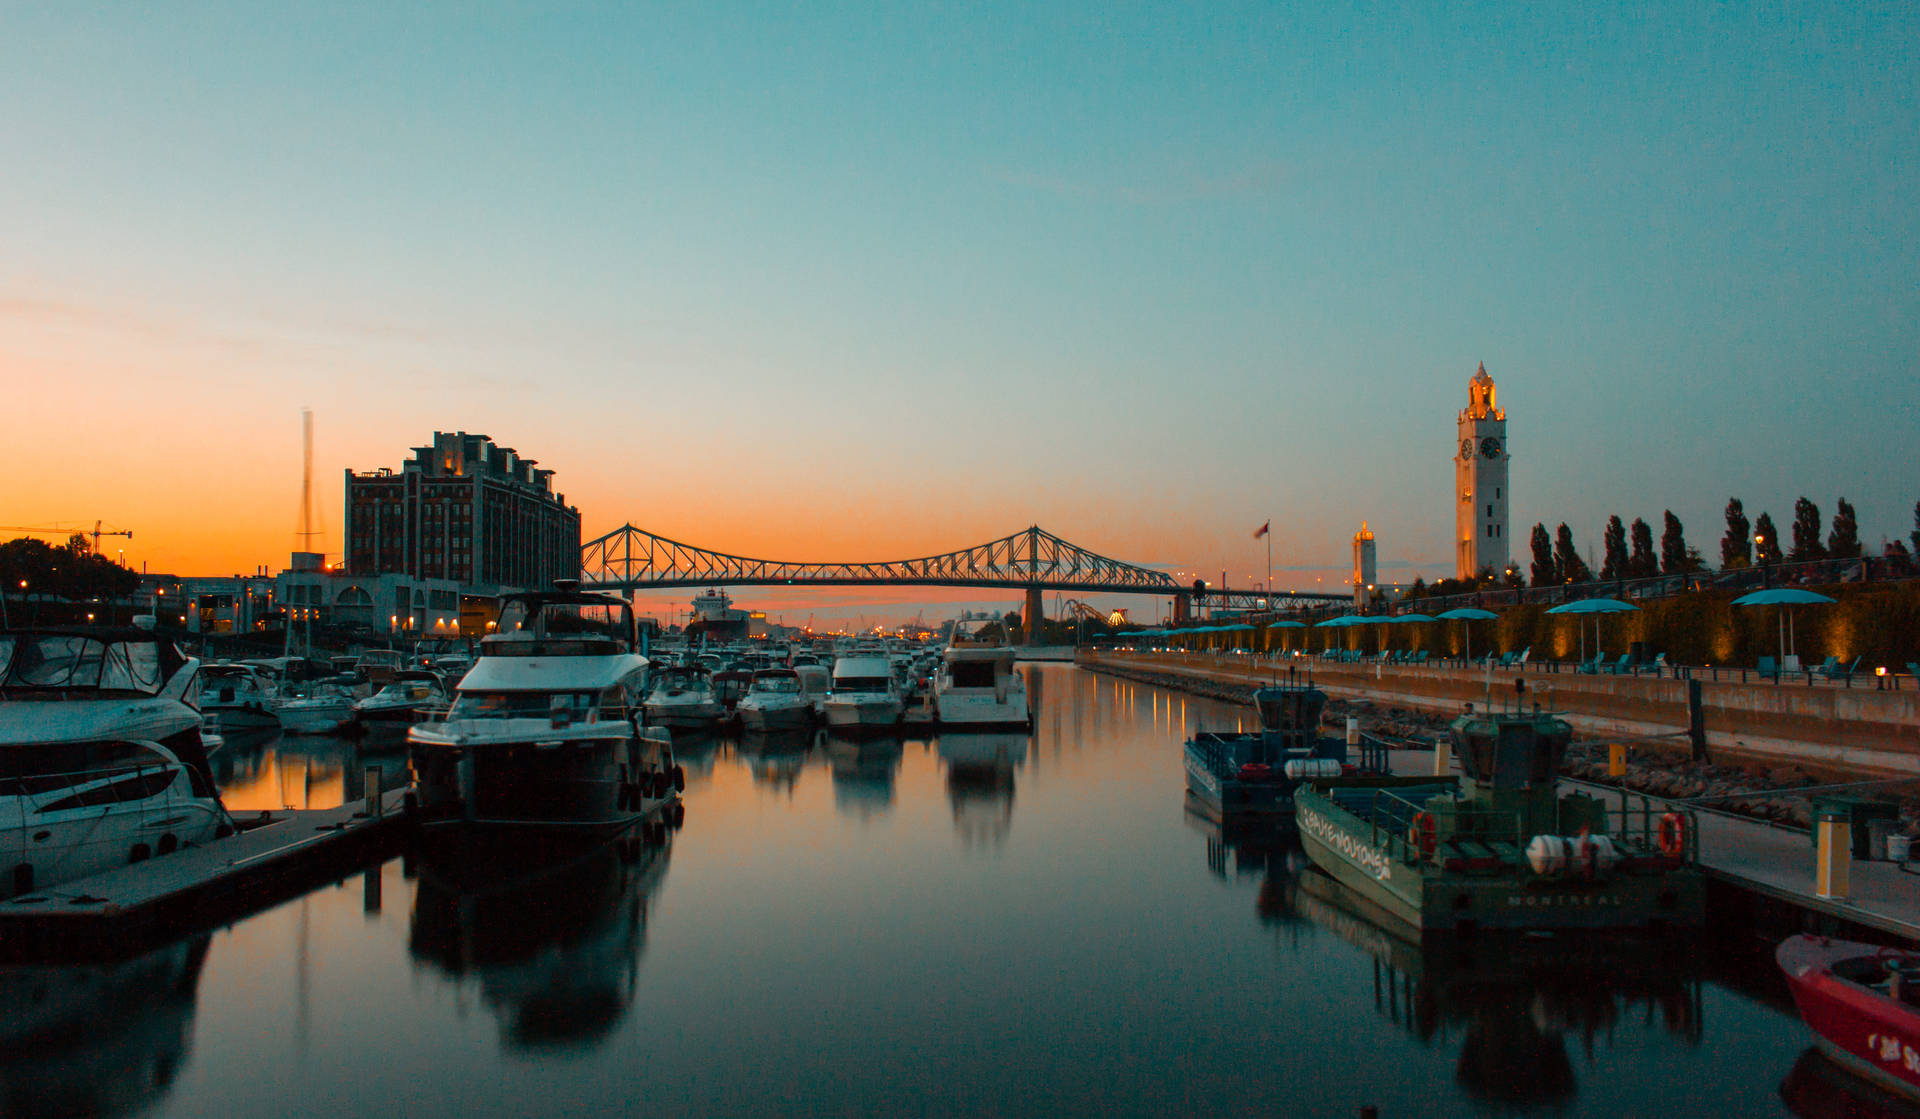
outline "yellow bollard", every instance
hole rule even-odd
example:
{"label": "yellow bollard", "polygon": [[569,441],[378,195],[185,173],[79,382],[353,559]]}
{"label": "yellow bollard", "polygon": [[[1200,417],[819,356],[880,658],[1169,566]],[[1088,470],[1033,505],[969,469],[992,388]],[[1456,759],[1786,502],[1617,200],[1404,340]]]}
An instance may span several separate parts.
{"label": "yellow bollard", "polygon": [[1850,825],[1846,820],[1822,819],[1816,822],[1817,836],[1816,863],[1816,896],[1829,899],[1846,899],[1849,894],[1849,877],[1851,854]]}
{"label": "yellow bollard", "polygon": [[1627,746],[1622,743],[1611,743],[1608,747],[1608,775],[1614,777],[1624,777],[1627,772]]}

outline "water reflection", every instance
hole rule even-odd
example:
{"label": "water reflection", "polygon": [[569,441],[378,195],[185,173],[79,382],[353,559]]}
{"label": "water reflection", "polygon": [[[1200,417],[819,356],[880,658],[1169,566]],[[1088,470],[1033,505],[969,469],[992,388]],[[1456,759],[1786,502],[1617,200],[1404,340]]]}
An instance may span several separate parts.
{"label": "water reflection", "polygon": [[185,1060],[199,981],[211,939],[205,934],[119,963],[86,965],[17,965],[0,967],[0,1113],[7,1116],[120,1115],[146,1110],[170,1089]]}
{"label": "water reflection", "polygon": [[420,852],[420,878],[414,900],[408,944],[414,958],[461,982],[476,981],[483,1001],[500,1021],[506,1046],[517,1049],[589,1047],[605,1039],[623,1016],[632,999],[645,938],[648,901],[662,886],[672,839],[654,843],[637,838],[599,844],[568,860],[536,864],[496,850],[433,850]]}
{"label": "water reflection", "polygon": [[1379,917],[1341,884],[1311,868],[1300,876],[1296,904],[1308,919],[1373,956],[1373,1000],[1377,1012],[1424,1043],[1459,1041],[1455,1079],[1470,1096],[1489,1103],[1531,1107],[1564,1105],[1578,1093],[1578,1083],[1567,1049],[1568,1036],[1579,1040],[1590,1062],[1597,1046],[1612,1046],[1616,1026],[1635,1017],[1672,1041],[1694,1047],[1703,1034],[1700,968],[1682,944],[1613,935],[1538,937],[1484,934],[1470,940],[1444,938],[1421,943],[1389,918]]}
{"label": "water reflection", "polygon": [[893,804],[897,777],[904,757],[903,742],[897,738],[871,738],[856,740],[833,737],[827,741],[826,751],[831,769],[835,809],[839,815],[861,820],[872,819],[885,814]]}
{"label": "water reflection", "polygon": [[1206,863],[1211,874],[1222,880],[1258,879],[1255,908],[1262,922],[1275,925],[1293,924],[1302,921],[1296,902],[1299,879],[1309,864],[1296,832],[1276,827],[1272,822],[1223,821],[1208,811],[1207,806],[1188,792],[1185,801],[1185,816],[1188,826],[1206,838]]}
{"label": "water reflection", "polygon": [[1014,797],[1016,767],[1026,761],[1029,740],[1025,733],[942,733],[936,746],[947,771],[947,785],[955,828],[965,846],[997,846],[1004,843],[1010,831]]}
{"label": "water reflection", "polygon": [[745,764],[755,784],[792,796],[817,733],[803,729],[777,732],[745,734],[736,744],[736,752]]}
{"label": "water reflection", "polygon": [[1779,1088],[1780,1096],[1794,1114],[1805,1119],[1920,1119],[1920,1104],[1894,1096],[1837,1065],[1814,1048],[1808,1048],[1801,1055]]}

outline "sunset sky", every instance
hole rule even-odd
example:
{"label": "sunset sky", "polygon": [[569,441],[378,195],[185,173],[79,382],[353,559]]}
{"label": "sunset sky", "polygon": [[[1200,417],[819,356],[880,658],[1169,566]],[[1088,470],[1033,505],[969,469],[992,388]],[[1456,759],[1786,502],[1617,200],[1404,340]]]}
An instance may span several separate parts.
{"label": "sunset sky", "polygon": [[[1037,524],[1106,555],[1243,581],[1265,574],[1255,528],[1271,517],[1277,583],[1343,580],[1353,530],[1370,521],[1387,579],[1451,575],[1453,421],[1477,361],[1497,379],[1511,424],[1514,534],[1563,520],[1595,548],[1606,516],[1678,516],[1711,559],[1729,494],[1786,525],[1795,496],[1854,502],[1868,546],[1912,530],[1920,411],[1920,5],[1606,5],[1032,5],[254,4],[0,5],[0,369],[11,463],[0,501],[6,526],[108,522],[134,567],[208,575],[284,565],[299,513],[301,407],[315,409],[317,490],[338,552],[343,470],[394,466],[436,429],[484,432],[549,466],[592,537],[626,521],[692,544],[778,559],[886,559],[951,550]],[[912,613],[897,597],[847,590],[741,601],[830,617]]]}

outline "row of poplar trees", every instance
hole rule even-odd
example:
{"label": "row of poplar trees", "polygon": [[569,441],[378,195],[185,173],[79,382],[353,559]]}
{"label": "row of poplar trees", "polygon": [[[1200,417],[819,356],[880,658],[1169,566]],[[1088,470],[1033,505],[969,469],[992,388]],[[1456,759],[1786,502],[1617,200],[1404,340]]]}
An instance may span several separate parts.
{"label": "row of poplar trees", "polygon": [[[1769,512],[1750,522],[1739,498],[1730,498],[1725,512],[1726,530],[1720,542],[1720,570],[1733,570],[1760,565],[1862,556],[1855,509],[1845,498],[1838,499],[1830,527],[1823,537],[1821,512],[1812,500],[1802,496],[1796,503],[1787,551]],[[1636,518],[1629,528],[1618,515],[1611,516],[1603,533],[1603,563],[1597,579],[1607,581],[1700,571],[1709,567],[1699,551],[1686,543],[1683,525],[1670,509],[1665,511],[1658,553],[1647,521]],[[1534,586],[1595,581],[1596,577],[1576,546],[1570,528],[1562,522],[1551,537],[1543,523],[1531,529],[1531,581]],[[1896,539],[1885,546],[1888,557],[1908,559],[1920,552],[1920,502],[1916,502],[1912,549]]]}

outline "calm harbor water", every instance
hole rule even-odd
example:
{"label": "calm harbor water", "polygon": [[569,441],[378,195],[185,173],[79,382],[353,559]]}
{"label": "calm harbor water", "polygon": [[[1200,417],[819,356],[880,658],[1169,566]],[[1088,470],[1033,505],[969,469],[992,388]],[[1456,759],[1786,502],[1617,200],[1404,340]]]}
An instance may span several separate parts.
{"label": "calm harbor water", "polygon": [[[1760,956],[1734,936],[1684,948],[1521,942],[1415,948],[1332,897],[1288,844],[1221,833],[1185,808],[1178,747],[1189,730],[1232,726],[1243,711],[1059,666],[1028,667],[1040,714],[1033,736],[845,742],[823,738],[682,746],[689,770],[685,825],[668,847],[631,858],[609,848],[558,866],[471,865],[401,857],[228,927],[114,966],[0,968],[6,1039],[0,1066],[0,1113],[268,1116],[777,1115],[1350,1115],[1370,1103],[1383,1115],[1779,1115],[1822,1111],[1828,1088],[1801,1059],[1810,1041]],[[357,794],[362,755],[351,742],[237,738],[216,763],[234,811],[330,805]]]}

